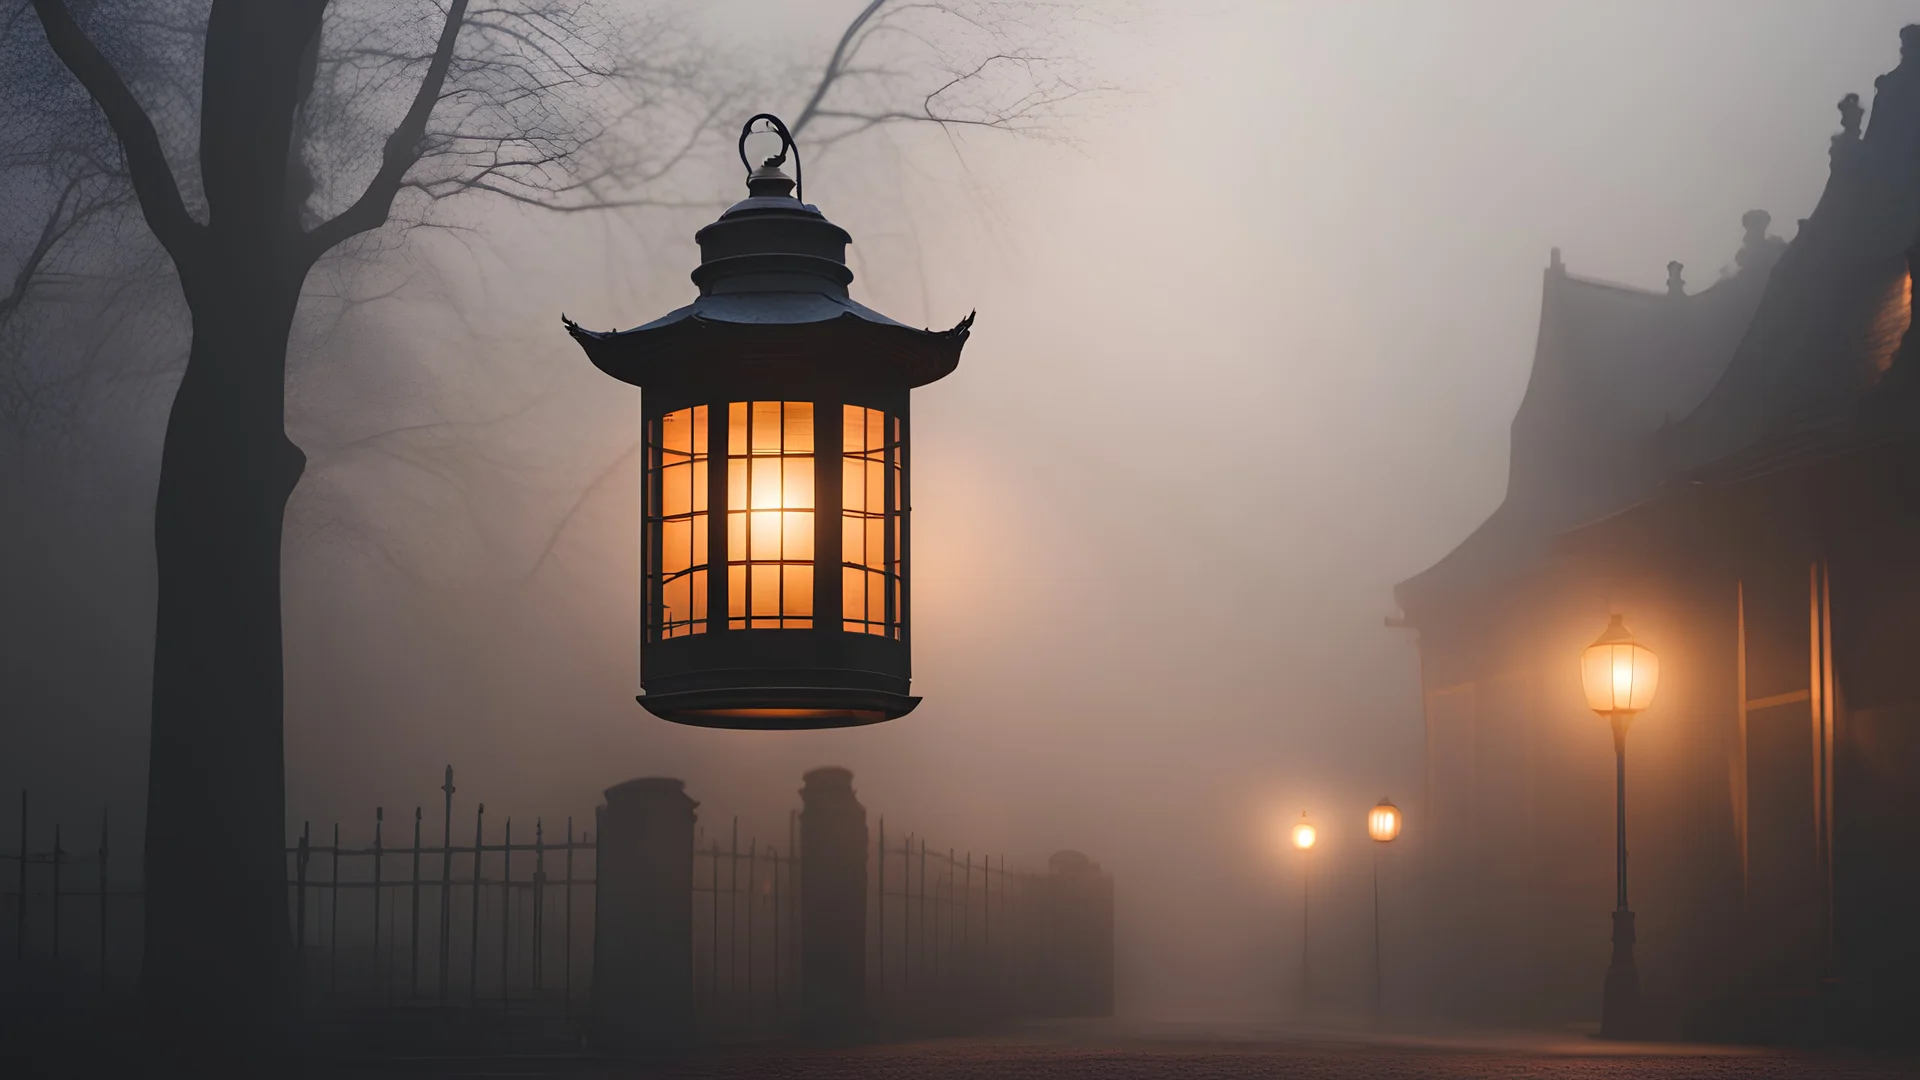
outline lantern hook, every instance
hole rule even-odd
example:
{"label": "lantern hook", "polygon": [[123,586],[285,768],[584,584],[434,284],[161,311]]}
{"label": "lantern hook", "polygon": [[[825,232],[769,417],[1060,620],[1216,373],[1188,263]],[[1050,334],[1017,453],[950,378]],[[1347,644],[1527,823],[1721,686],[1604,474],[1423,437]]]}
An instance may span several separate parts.
{"label": "lantern hook", "polygon": [[796,143],[790,131],[781,119],[769,112],[753,115],[743,126],[738,144],[739,157],[750,178],[754,169],[747,156],[745,147],[748,136],[754,132],[754,125],[761,120],[768,121],[770,131],[778,134],[782,139],[782,147],[779,153],[763,162],[763,166],[777,168],[785,163],[788,153],[792,152],[795,169],[795,198],[804,203],[802,167]]}

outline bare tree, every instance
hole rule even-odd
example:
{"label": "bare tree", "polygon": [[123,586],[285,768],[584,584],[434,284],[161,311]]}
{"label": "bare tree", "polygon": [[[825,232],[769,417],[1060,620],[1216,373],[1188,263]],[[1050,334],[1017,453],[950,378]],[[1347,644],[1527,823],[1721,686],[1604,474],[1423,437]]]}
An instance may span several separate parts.
{"label": "bare tree", "polygon": [[[172,261],[190,312],[193,341],[164,438],[154,533],[159,572],[145,868],[147,927],[142,993],[149,1003],[197,1023],[238,1022],[260,1031],[276,1008],[289,950],[284,898],[284,794],[279,556],[283,514],[305,458],[284,432],[284,392],[289,334],[306,276],[328,251],[387,224],[403,194],[441,183],[519,194],[568,192],[571,163],[599,131],[592,102],[614,67],[579,31],[592,26],[584,5],[556,1],[471,8],[466,0],[416,14],[317,0],[211,0],[200,42],[202,89],[195,149],[204,219],[191,210],[157,125],[99,42],[62,0],[31,0],[48,43],[101,110],[121,147],[141,215]],[[397,112],[374,154],[361,154],[310,116],[325,30],[364,35],[371,19],[382,26],[378,47],[365,35],[361,66],[337,65],[329,78],[356,78]]]}
{"label": "bare tree", "polygon": [[[238,1022],[258,1031],[274,1011],[290,951],[285,911],[280,547],[287,503],[307,464],[286,430],[288,351],[298,305],[316,265],[394,223],[420,224],[441,200],[474,192],[559,211],[674,205],[659,183],[691,155],[744,88],[713,85],[711,58],[647,9],[617,20],[585,0],[422,0],[401,9],[384,0],[207,0],[155,12],[98,0],[27,0],[56,56],[103,115],[117,153],[55,159],[101,170],[50,200],[53,209],[11,283],[21,298],[59,271],[55,255],[80,226],[131,202],[170,261],[188,309],[193,338],[166,428],[154,525],[158,577],[145,868],[147,920],[143,994],[151,1004],[202,1022]],[[1061,73],[1027,16],[1051,5],[873,0],[856,13],[826,66],[816,70],[795,126],[831,144],[879,126],[911,122],[1044,134],[1044,118],[1085,89]],[[197,109],[132,77],[142,35],[176,39],[199,64]]]}

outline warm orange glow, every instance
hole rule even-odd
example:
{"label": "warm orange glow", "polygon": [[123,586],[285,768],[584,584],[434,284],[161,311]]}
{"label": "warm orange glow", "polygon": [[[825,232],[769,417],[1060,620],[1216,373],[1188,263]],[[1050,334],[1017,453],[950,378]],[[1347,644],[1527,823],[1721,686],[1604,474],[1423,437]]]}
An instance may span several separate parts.
{"label": "warm orange glow", "polygon": [[657,547],[648,581],[648,625],[657,638],[671,638],[706,631],[707,614],[708,516],[708,407],[699,406],[668,413],[656,423],[649,439],[649,541]]}
{"label": "warm orange glow", "polygon": [[1402,818],[1400,810],[1384,797],[1368,814],[1368,831],[1371,838],[1378,842],[1390,842],[1397,838],[1401,830]]}
{"label": "warm orange glow", "polygon": [[1603,715],[1638,713],[1651,705],[1657,685],[1659,673],[1658,659],[1653,651],[1638,643],[1624,626],[1622,615],[1614,615],[1605,631],[1584,651],[1581,670],[1583,687],[1590,708]]}
{"label": "warm orange glow", "polygon": [[899,637],[904,620],[902,517],[900,513],[904,475],[904,452],[899,419],[876,409],[849,405],[843,407],[842,566],[843,630]]}
{"label": "warm orange glow", "polygon": [[1303,820],[1292,827],[1292,842],[1297,849],[1304,851],[1313,847],[1317,839],[1317,830],[1313,824]]}
{"label": "warm orange glow", "polygon": [[707,726],[762,728],[774,728],[784,726],[803,726],[811,722],[830,721],[850,725],[861,725],[882,722],[888,718],[885,713],[869,710],[818,708],[736,708],[697,710],[682,715],[699,716]]}
{"label": "warm orange glow", "polygon": [[812,626],[814,533],[814,410],[811,402],[733,402],[728,406],[727,511],[729,628],[807,628]]}

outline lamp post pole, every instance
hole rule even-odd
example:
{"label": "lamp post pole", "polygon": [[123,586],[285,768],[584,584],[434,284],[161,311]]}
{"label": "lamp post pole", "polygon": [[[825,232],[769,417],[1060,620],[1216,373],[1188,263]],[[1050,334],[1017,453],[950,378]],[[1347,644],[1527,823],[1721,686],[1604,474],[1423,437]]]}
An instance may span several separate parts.
{"label": "lamp post pole", "polygon": [[1653,651],[1638,642],[1625,626],[1622,615],[1613,614],[1606,629],[1583,653],[1581,663],[1582,686],[1590,708],[1610,721],[1616,757],[1616,903],[1612,918],[1612,954],[1604,983],[1600,1035],[1604,1038],[1625,1038],[1643,1033],[1643,1012],[1633,951],[1635,940],[1634,916],[1629,906],[1627,886],[1625,751],[1627,731],[1635,715],[1652,704],[1659,677],[1659,659]]}
{"label": "lamp post pole", "polygon": [[1310,903],[1312,851],[1317,839],[1317,829],[1303,812],[1302,817],[1292,828],[1291,839],[1302,860],[1302,936],[1301,959],[1301,1011],[1304,1016],[1311,1010],[1310,925]]}
{"label": "lamp post pole", "polygon": [[1633,948],[1635,941],[1634,916],[1629,906],[1627,876],[1625,765],[1626,734],[1633,715],[1628,712],[1616,712],[1611,718],[1616,756],[1616,835],[1617,873],[1616,906],[1612,916],[1612,953],[1604,984],[1601,1035],[1607,1038],[1622,1038],[1634,1033],[1640,1011],[1640,997]]}
{"label": "lamp post pole", "polygon": [[1376,1022],[1382,1019],[1384,1014],[1383,1001],[1383,986],[1381,948],[1379,876],[1379,846],[1376,842],[1373,853],[1373,901],[1375,990],[1374,997],[1374,1013]]}
{"label": "lamp post pole", "polygon": [[1311,855],[1305,858],[1303,873],[1302,958],[1301,968],[1302,974],[1302,1015],[1310,1014],[1311,1009],[1310,948],[1310,905]]}

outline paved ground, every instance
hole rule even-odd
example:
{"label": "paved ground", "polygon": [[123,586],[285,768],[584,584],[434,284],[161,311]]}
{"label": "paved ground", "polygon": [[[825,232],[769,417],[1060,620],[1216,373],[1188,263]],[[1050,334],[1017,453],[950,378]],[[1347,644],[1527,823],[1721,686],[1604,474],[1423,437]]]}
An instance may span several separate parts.
{"label": "paved ground", "polygon": [[717,1052],[672,1063],[614,1065],[563,1059],[530,1059],[484,1062],[421,1062],[354,1073],[359,1077],[588,1077],[612,1080],[1048,1080],[1248,1080],[1271,1077],[1286,1080],[1403,1080],[1530,1077],[1603,1080],[1709,1078],[1836,1080],[1920,1075],[1920,1060],[1846,1058],[1775,1050],[1651,1044],[1606,1044],[1576,1035],[1391,1036],[1224,1025],[1167,1025],[1038,1029],[1008,1036],[926,1041],[846,1048],[758,1048]]}

